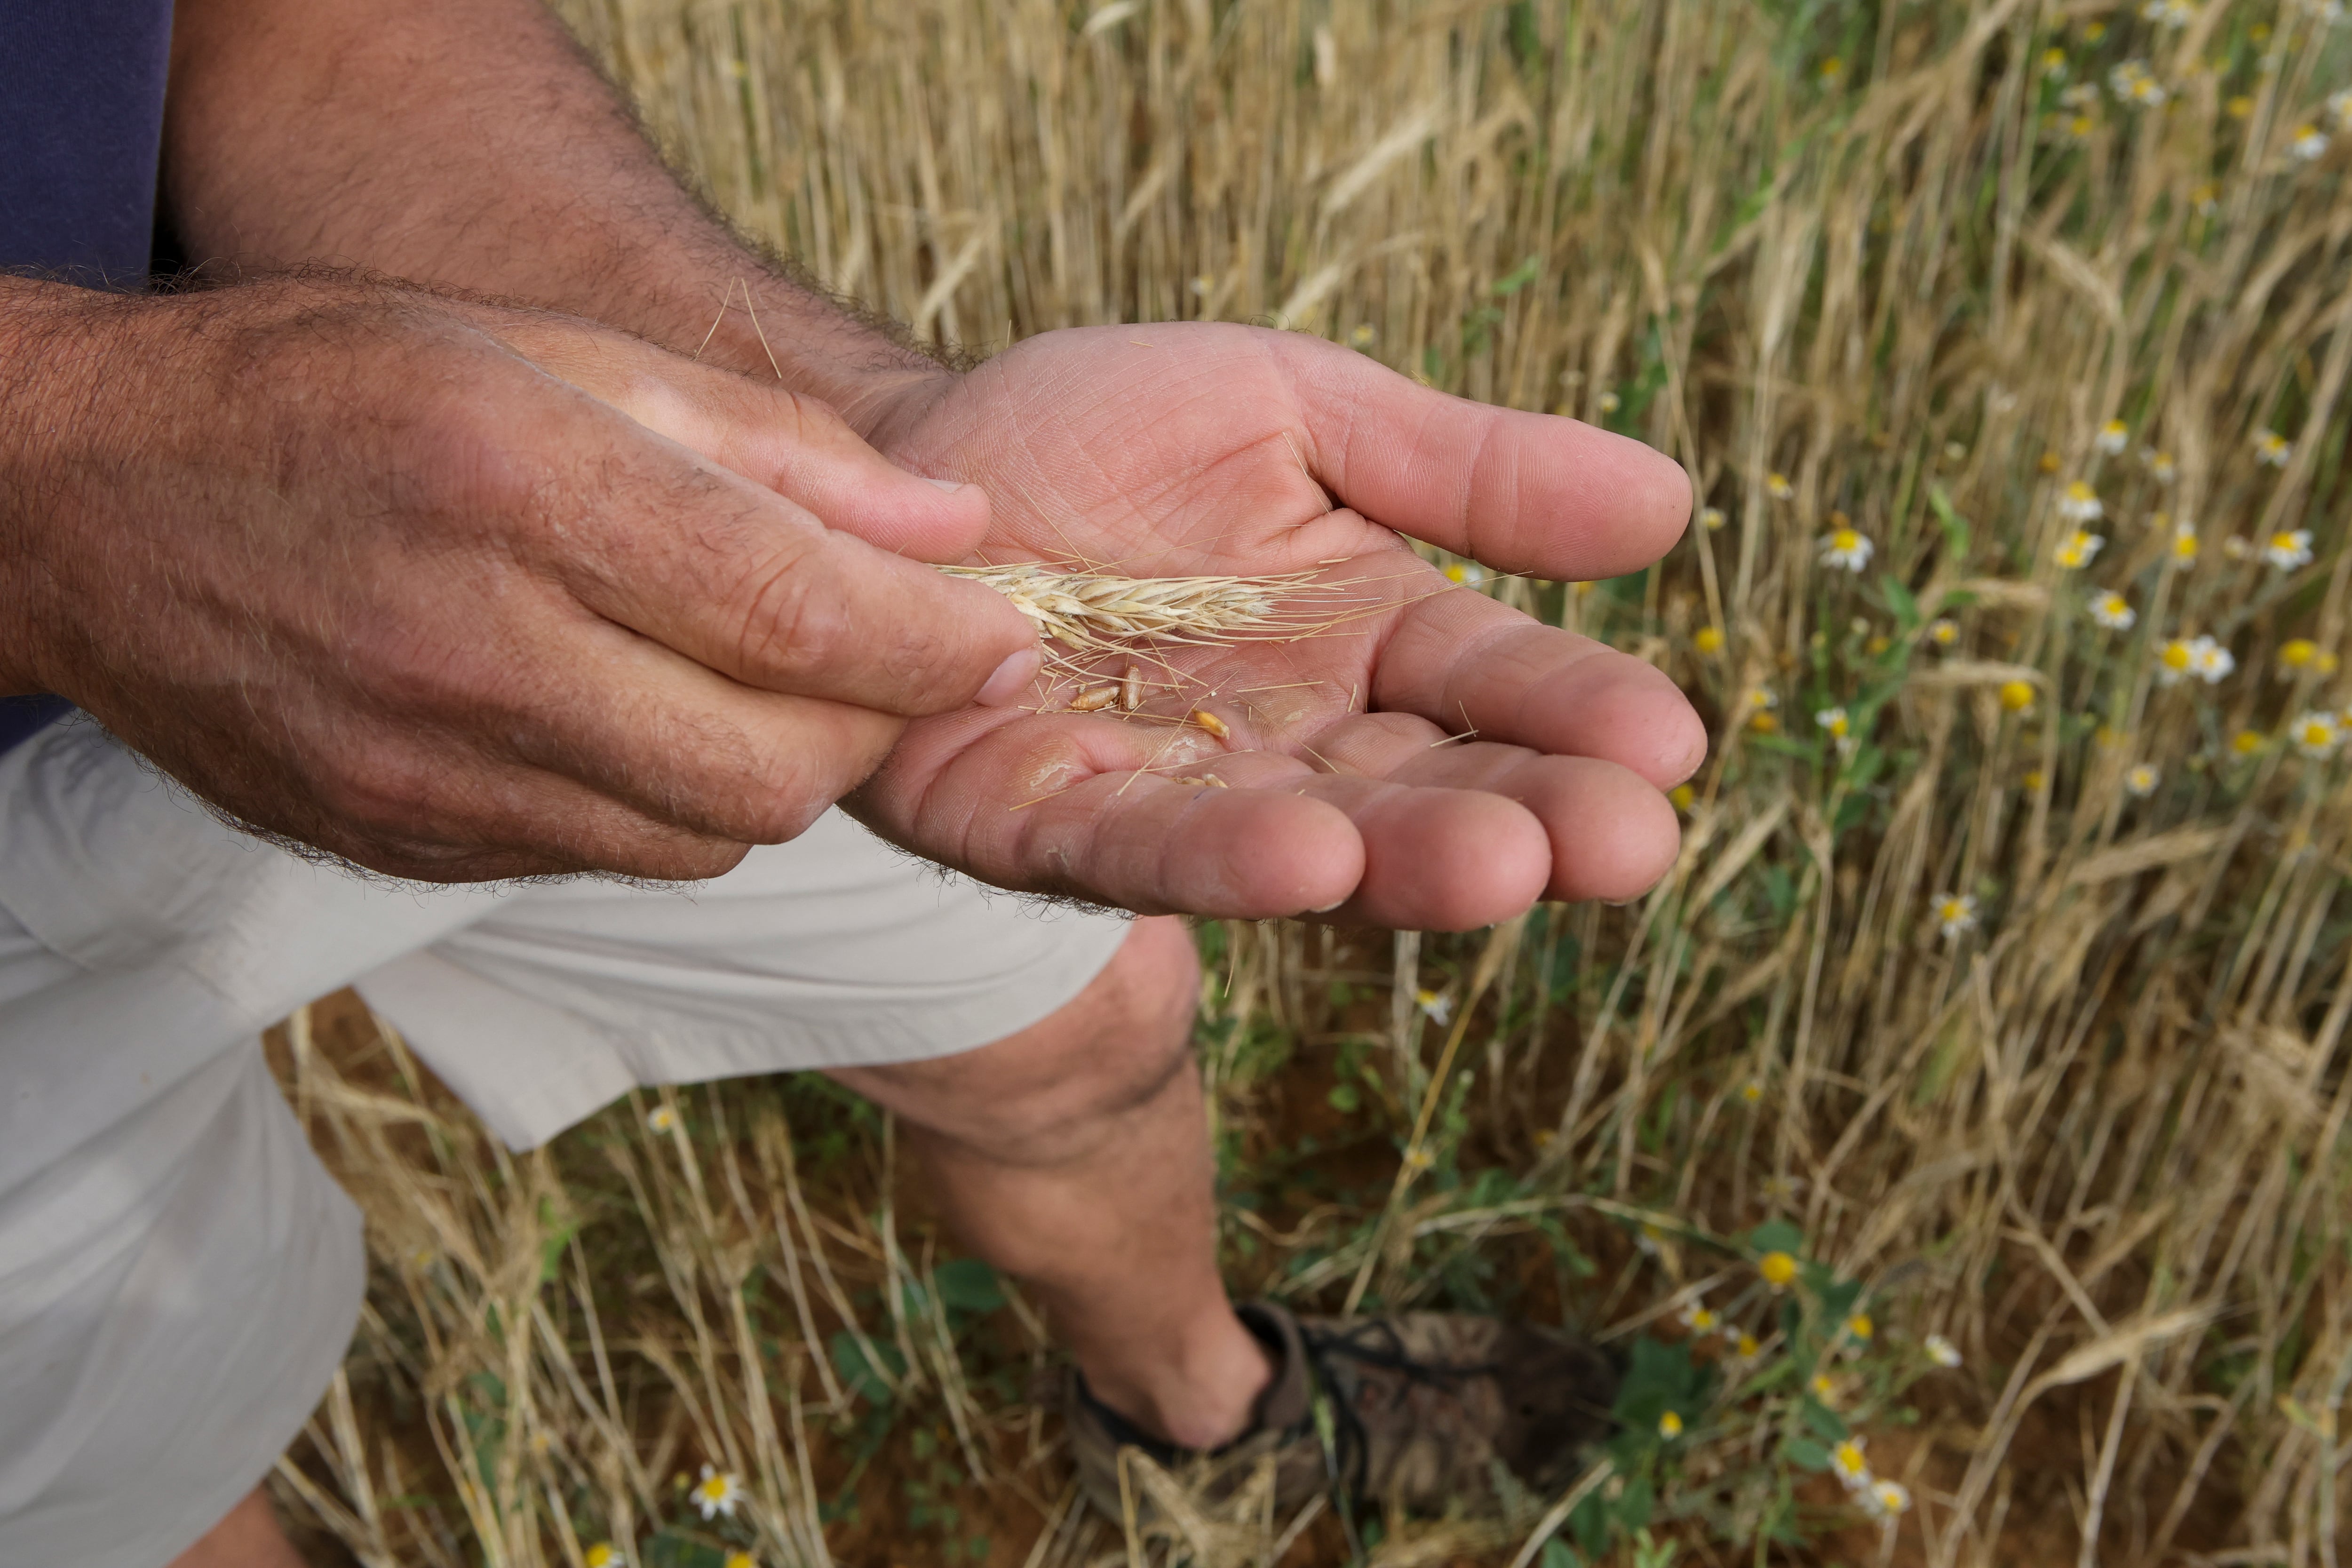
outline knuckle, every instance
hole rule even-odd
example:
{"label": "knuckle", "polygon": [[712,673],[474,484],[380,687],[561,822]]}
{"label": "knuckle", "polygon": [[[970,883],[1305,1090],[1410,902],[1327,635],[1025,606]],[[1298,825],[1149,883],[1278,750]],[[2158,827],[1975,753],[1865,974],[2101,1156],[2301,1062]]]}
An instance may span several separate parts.
{"label": "knuckle", "polygon": [[752,673],[788,679],[842,661],[854,647],[846,607],[835,595],[817,591],[814,542],[793,541],[772,549],[768,559],[745,574],[735,609],[732,639],[740,668]]}

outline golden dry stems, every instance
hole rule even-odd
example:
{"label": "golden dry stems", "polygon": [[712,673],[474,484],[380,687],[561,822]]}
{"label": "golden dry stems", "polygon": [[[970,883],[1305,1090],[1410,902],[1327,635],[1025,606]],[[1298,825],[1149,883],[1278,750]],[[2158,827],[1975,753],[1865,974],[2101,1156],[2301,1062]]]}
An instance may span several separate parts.
{"label": "golden dry stems", "polygon": [[[2338,1415],[2352,1373],[2347,871],[2352,837],[2345,771],[2282,740],[2286,718],[2347,695],[2293,639],[2342,658],[2352,243],[2342,224],[2343,127],[2322,106],[2343,45],[2315,6],[2209,4],[2180,31],[2112,8],[2102,43],[2056,10],[1962,2],[1811,11],[1812,33],[1733,0],[1574,7],[1105,5],[1079,24],[1051,2],[566,0],[563,8],[676,154],[742,225],[936,341],[984,348],[1060,325],[1209,317],[1314,330],[1471,397],[1610,421],[1681,458],[1718,517],[1654,572],[1586,594],[1511,580],[1487,592],[1649,658],[1696,694],[1717,731],[1675,873],[1639,906],[1547,910],[1508,948],[1400,933],[1381,964],[1324,929],[1239,923],[1218,932],[1202,1063],[1238,1187],[1290,1140],[1298,1079],[1370,1048],[1360,1131],[1395,1135],[1458,1092],[1461,1136],[1511,1180],[1499,1200],[1467,1181],[1229,1216],[1236,1284],[1319,1307],[1349,1290],[1406,1305],[1567,1224],[1608,1267],[1562,1294],[1580,1321],[1627,1332],[1715,1271],[1700,1241],[1784,1215],[1845,1272],[1890,1285],[1886,1331],[1948,1334],[1966,1361],[1873,1456],[1909,1457],[1906,1560],[1986,1568],[2076,1542],[2078,1562],[2337,1562],[2347,1480]],[[315,1054],[297,1087],[370,1213],[380,1274],[347,1390],[322,1407],[307,1455],[337,1531],[368,1562],[576,1563],[556,1514],[592,1506],[616,1541],[679,1513],[667,1478],[686,1456],[738,1456],[774,1563],[824,1561],[812,1477],[850,1451],[828,1418],[872,1407],[843,1366],[868,1368],[907,1425],[1024,1458],[977,1496],[1037,1495],[1034,1568],[1067,1568],[1119,1546],[1066,1498],[1026,1408],[965,1387],[889,1203],[878,1152],[856,1155],[854,1202],[802,1194],[789,1142],[698,1090],[694,1138],[646,1139],[625,1111],[542,1159],[509,1160],[423,1091],[341,1089]],[[2157,650],[2201,632],[2235,652],[2229,679],[2163,684]],[[1735,1476],[1770,1439],[1738,1424],[1685,1439],[1691,1461]],[[572,1198],[625,1172],[593,1257],[562,1236]],[[1486,1002],[1430,1041],[1422,990],[1460,997],[1487,955]],[[2168,87],[2161,110],[2133,107],[2105,79],[2135,57]],[[1690,1529],[1745,1552],[1757,1515],[1738,1497]],[[750,1279],[786,1302],[743,1349],[731,1303]],[[1874,546],[1860,574],[1824,559],[1834,512]],[[1930,905],[1943,892],[1979,899],[1979,929],[1946,939]],[[447,1462],[385,1436],[411,1406],[435,1423]],[[2258,542],[2311,529],[2314,563],[2273,568]],[[1849,712],[1861,749],[1841,767],[1813,714]],[[1898,626],[1891,582],[1950,629],[1915,638]],[[2336,132],[2337,149],[2306,163],[2283,150],[2305,120]],[[2123,593],[2136,624],[2116,631],[2085,616],[2091,590]],[[1440,1535],[1402,1527],[1381,1552],[1449,1554]],[[2058,510],[2078,479],[2104,502],[2091,524]],[[2106,548],[2071,569],[2057,546],[2087,526]],[[2257,459],[2263,427],[2291,438],[2284,468]]]}

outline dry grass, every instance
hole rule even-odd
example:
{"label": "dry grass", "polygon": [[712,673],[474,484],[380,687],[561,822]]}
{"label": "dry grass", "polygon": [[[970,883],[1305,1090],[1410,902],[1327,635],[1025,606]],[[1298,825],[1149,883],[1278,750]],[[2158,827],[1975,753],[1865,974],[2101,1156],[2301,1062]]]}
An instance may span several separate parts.
{"label": "dry grass", "polygon": [[[2205,3],[2179,28],[2095,4],[1292,5],[938,0],[572,0],[567,11],[723,206],[837,288],[971,349],[1066,323],[1211,316],[1325,332],[1467,395],[1607,422],[1682,458],[1721,517],[1652,573],[1586,590],[1509,582],[1493,591],[1653,658],[1696,694],[1717,733],[1676,874],[1635,908],[1559,910],[1471,940],[1353,942],[1293,927],[1213,929],[1201,1040],[1221,1120],[1234,1279],[1299,1302],[1484,1300],[1635,1340],[1697,1297],[1762,1335],[1765,1366],[1694,1398],[1687,1436],[1642,1460],[1661,1480],[1646,1538],[1621,1537],[1612,1561],[1833,1561],[2336,1563],[2347,1499],[2336,1419],[2352,1373],[2346,764],[2297,748],[2292,720],[2344,707],[2346,375],[2352,360],[2351,129],[2328,110],[2352,45],[2314,5]],[[337,1014],[335,1052],[297,1029],[289,1068],[305,1113],[369,1209],[380,1274],[360,1346],[302,1457],[305,1489],[365,1563],[574,1563],[605,1538],[648,1563],[705,1562],[672,1475],[710,1461],[751,1489],[736,1542],[767,1563],[968,1561],[1060,1566],[1128,1550],[1079,1514],[1021,1379],[1045,1353],[1031,1313],[937,1251],[898,1186],[888,1127],[803,1084],[695,1094],[669,1132],[623,1107],[541,1155],[507,1159],[361,1021]],[[1754,1226],[1784,1221],[1825,1268],[1793,1294],[1860,1280],[1882,1330],[1833,1396],[1916,1502],[1890,1531],[1857,1526],[1793,1454],[1809,1405],[1769,1365],[1809,1341],[1754,1282]],[[1533,1499],[1503,1534],[1395,1522],[1377,1561],[1528,1563],[1582,1500]],[[1288,1521],[1207,1521],[1147,1556],[1257,1561]],[[2166,649],[2207,635],[2235,656],[2227,678],[2174,679]],[[1873,544],[1866,570],[1842,570],[1818,542],[1849,527]],[[1930,1373],[1915,1354],[1930,1331],[1958,1344],[1962,1370]],[[1335,1553],[1329,1520],[1307,1521],[1293,1563]],[[1938,931],[1939,897],[1974,899],[1975,930]],[[2272,537],[2301,528],[2315,559],[2263,558]],[[2092,523],[2061,510],[2074,480],[2102,500]],[[2087,613],[2108,592],[2136,618],[2112,630]],[[2309,161],[2291,150],[2305,123],[2336,138]]]}

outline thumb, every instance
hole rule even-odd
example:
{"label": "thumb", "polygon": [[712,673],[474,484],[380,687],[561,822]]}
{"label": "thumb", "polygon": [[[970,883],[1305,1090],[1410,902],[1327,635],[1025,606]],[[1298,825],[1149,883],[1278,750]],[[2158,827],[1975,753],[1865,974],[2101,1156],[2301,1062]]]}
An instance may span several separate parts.
{"label": "thumb", "polygon": [[568,317],[483,323],[503,345],[543,372],[615,408],[646,427],[790,499],[827,525],[889,552],[934,563],[962,561],[976,550],[989,524],[989,502],[978,486],[918,477],[894,465],[866,443],[828,404],[811,396],[709,367],[626,335]]}

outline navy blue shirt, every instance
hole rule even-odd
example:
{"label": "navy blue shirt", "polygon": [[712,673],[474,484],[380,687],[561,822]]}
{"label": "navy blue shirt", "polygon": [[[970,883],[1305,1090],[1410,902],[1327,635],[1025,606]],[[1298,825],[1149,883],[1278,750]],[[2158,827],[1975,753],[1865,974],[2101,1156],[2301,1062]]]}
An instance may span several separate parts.
{"label": "navy blue shirt", "polygon": [[[163,100],[169,59],[172,0],[0,0],[0,270],[37,274],[89,288],[145,289],[152,248]],[[57,698],[0,699],[0,752],[70,710]]]}

